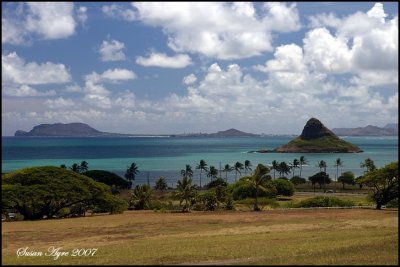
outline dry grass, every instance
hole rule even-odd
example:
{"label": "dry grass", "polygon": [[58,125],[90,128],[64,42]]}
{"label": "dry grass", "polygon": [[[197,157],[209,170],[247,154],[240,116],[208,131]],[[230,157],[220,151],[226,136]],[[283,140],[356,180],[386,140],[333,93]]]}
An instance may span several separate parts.
{"label": "dry grass", "polygon": [[[128,211],[123,214],[41,221],[2,222],[2,248],[3,264],[98,264],[102,265],[109,264],[242,264],[357,264],[367,265],[388,264],[398,264],[398,210],[340,210],[316,209],[314,210],[275,210],[259,212],[193,212],[188,214],[176,213],[158,213],[151,211]],[[74,248],[99,248],[93,257],[75,257],[65,256],[55,260],[51,257],[16,257],[17,248],[27,247],[31,250],[46,252],[50,246],[61,247],[63,251],[70,251]]]}

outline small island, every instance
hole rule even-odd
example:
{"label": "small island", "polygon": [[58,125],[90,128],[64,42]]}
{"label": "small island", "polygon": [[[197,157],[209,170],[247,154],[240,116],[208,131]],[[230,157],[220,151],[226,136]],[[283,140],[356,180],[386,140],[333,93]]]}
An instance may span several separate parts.
{"label": "small island", "polygon": [[356,153],[363,152],[359,147],[346,141],[341,139],[335,135],[332,131],[325,127],[317,118],[312,118],[308,120],[300,136],[295,138],[288,143],[277,148],[270,152],[291,153]]}

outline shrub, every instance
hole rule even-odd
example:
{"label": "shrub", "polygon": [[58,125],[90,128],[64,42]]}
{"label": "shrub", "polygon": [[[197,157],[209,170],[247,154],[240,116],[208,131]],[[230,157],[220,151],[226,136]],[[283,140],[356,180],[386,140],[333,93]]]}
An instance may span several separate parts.
{"label": "shrub", "polygon": [[280,178],[278,179],[272,181],[272,182],[275,186],[277,190],[277,193],[278,195],[291,196],[294,194],[295,189],[293,183],[286,179]]}
{"label": "shrub", "polygon": [[208,183],[206,186],[207,189],[214,188],[218,186],[220,186],[227,187],[228,183],[222,178],[221,179],[220,177]]}
{"label": "shrub", "polygon": [[[253,198],[255,194],[254,189],[246,182],[247,176],[246,177],[242,177],[240,180],[235,183],[228,185],[228,189],[232,194],[233,199],[236,200],[248,198]],[[277,192],[276,188],[269,180],[262,185],[268,190],[266,191],[259,190],[259,192],[258,196],[260,197],[275,198],[277,194]]]}
{"label": "shrub", "polygon": [[302,184],[306,183],[306,179],[304,178],[299,177],[301,176],[295,176],[291,178],[290,181],[295,185]]}
{"label": "shrub", "polygon": [[346,207],[355,206],[354,202],[350,200],[343,200],[336,197],[317,196],[317,197],[310,198],[303,200],[300,202],[294,205],[294,206],[298,208],[301,207]]}

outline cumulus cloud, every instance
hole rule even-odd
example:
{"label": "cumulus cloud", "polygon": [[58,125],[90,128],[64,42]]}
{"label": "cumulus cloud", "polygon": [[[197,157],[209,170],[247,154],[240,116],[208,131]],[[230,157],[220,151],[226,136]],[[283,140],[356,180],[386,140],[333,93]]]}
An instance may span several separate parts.
{"label": "cumulus cloud", "polygon": [[27,85],[15,86],[17,85],[3,85],[2,88],[3,94],[7,96],[20,97],[29,97],[48,96],[52,96],[56,95],[56,94],[55,90],[50,90],[42,92]]}
{"label": "cumulus cloud", "polygon": [[190,74],[190,75],[184,77],[183,79],[183,83],[187,85],[189,85],[195,83],[197,80],[196,76],[194,74]]}
{"label": "cumulus cloud", "polygon": [[[74,4],[70,2],[25,2],[27,3],[22,3],[15,9],[6,7],[9,15],[2,18],[2,43],[21,44],[26,43],[36,38],[49,40],[66,38],[74,34],[77,23],[75,22],[74,15]],[[78,19],[84,19],[84,11],[81,7],[78,11]]]}
{"label": "cumulus cloud", "polygon": [[123,50],[125,48],[125,44],[116,40],[104,40],[101,45],[99,49],[99,52],[101,56],[101,60],[104,61],[119,61],[127,59],[124,53]]}
{"label": "cumulus cloud", "polygon": [[85,24],[85,22],[86,22],[88,18],[87,11],[87,7],[85,6],[81,6],[77,9],[76,14],[77,12],[77,17],[80,23]]}
{"label": "cumulus cloud", "polygon": [[153,66],[167,68],[183,68],[191,64],[192,64],[191,58],[188,55],[184,54],[178,54],[170,57],[163,53],[160,53],[152,52],[147,58],[140,56],[136,59],[136,63],[143,66],[150,67],[148,66]]}
{"label": "cumulus cloud", "polygon": [[102,10],[104,14],[110,17],[118,19],[122,19],[128,21],[133,21],[137,18],[136,17],[135,11],[132,10],[128,8],[126,8],[116,4],[112,4],[107,6],[107,5],[102,7]]}
{"label": "cumulus cloud", "polygon": [[65,99],[62,97],[60,97],[56,99],[49,99],[45,101],[45,105],[49,108],[54,109],[60,109],[74,106],[75,105],[73,100],[71,99]]}
{"label": "cumulus cloud", "polygon": [[34,62],[25,63],[24,59],[18,56],[16,52],[13,52],[7,55],[2,55],[2,78],[3,82],[13,83],[18,84],[39,84],[62,83],[70,82],[71,78],[69,72],[63,64],[56,64],[51,62],[47,62],[39,64]]}
{"label": "cumulus cloud", "polygon": [[168,36],[168,46],[176,52],[186,52],[199,53],[206,56],[225,60],[245,58],[272,51],[272,40],[271,31],[285,32],[298,30],[300,26],[298,13],[295,4],[288,5],[284,3],[272,3],[266,4],[262,14],[256,14],[252,3],[228,3],[220,2],[198,3],[136,2],[132,6],[137,10],[137,19],[148,25],[163,28],[163,32]]}
{"label": "cumulus cloud", "polygon": [[96,72],[92,72],[91,74],[85,76],[85,80],[94,83],[103,83],[101,82],[117,83],[121,81],[133,80],[137,78],[137,76],[133,71],[125,69],[117,68],[113,69],[109,69],[100,74]]}

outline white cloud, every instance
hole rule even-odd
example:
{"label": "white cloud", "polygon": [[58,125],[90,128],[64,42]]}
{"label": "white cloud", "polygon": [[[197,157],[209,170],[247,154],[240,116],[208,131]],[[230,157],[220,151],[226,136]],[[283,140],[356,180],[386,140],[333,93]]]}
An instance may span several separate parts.
{"label": "white cloud", "polygon": [[44,104],[48,107],[52,109],[60,109],[68,107],[71,107],[75,105],[74,101],[71,99],[64,99],[63,97],[59,97],[59,98],[53,100],[51,99],[46,100],[46,101]]}
{"label": "white cloud", "polygon": [[133,21],[136,19],[136,15],[134,11],[130,9],[114,4],[112,4],[108,6],[103,6],[102,9],[103,13],[110,17],[118,19],[122,19],[128,21]]}
{"label": "white cloud", "polygon": [[191,58],[188,55],[184,54],[178,54],[174,56],[170,57],[163,53],[159,53],[153,52],[149,54],[151,55],[147,58],[140,56],[136,59],[136,63],[143,66],[150,67],[148,66],[153,66],[167,68],[183,68],[191,64],[192,64]]}
{"label": "white cloud", "polygon": [[37,90],[27,85],[16,86],[10,85],[3,85],[2,89],[2,93],[7,96],[20,97],[29,97],[48,96],[52,96],[56,94],[55,90],[50,90],[43,92]]}
{"label": "white cloud", "polygon": [[39,64],[34,62],[25,63],[24,59],[18,56],[16,52],[13,52],[7,55],[2,55],[2,78],[3,82],[19,84],[40,84],[63,83],[69,82],[71,79],[69,72],[63,64],[57,64],[50,62],[43,63]]}
{"label": "white cloud", "polygon": [[127,59],[124,53],[123,50],[125,47],[124,43],[120,42],[116,40],[104,40],[102,44],[99,49],[99,53],[101,54],[101,60],[104,61],[119,61]]}
{"label": "white cloud", "polygon": [[122,81],[133,80],[137,78],[136,74],[132,71],[125,69],[116,68],[114,69],[109,69],[105,71],[101,74],[95,73],[97,72],[93,72],[90,74],[85,76],[85,80],[94,83],[108,82],[115,83]]}
{"label": "white cloud", "polygon": [[385,17],[387,17],[387,15],[384,11],[382,3],[375,3],[374,7],[366,13],[370,17],[376,18],[382,22],[383,24],[385,21]]}
{"label": "white cloud", "polygon": [[258,56],[265,52],[272,51],[271,36],[271,31],[287,32],[299,29],[299,17],[295,4],[288,5],[280,3],[268,4],[262,14],[256,14],[252,3],[235,3],[213,2],[203,3],[199,2],[193,3],[181,2],[177,3],[159,2],[134,2],[133,7],[137,9],[137,19],[148,25],[156,27],[162,27],[164,32],[168,37],[168,46],[176,52],[186,52],[199,53],[209,57],[228,60]]}
{"label": "white cloud", "polygon": [[78,85],[76,84],[72,84],[74,85],[69,85],[65,87],[64,91],[67,92],[71,93],[82,92],[82,88]]}
{"label": "white cloud", "polygon": [[183,83],[187,85],[189,85],[195,83],[197,80],[196,76],[194,74],[190,74],[190,75],[184,77],[183,79]]}
{"label": "white cloud", "polygon": [[77,11],[77,17],[79,21],[80,22],[84,25],[88,18],[87,11],[87,7],[85,6],[81,6],[77,9],[76,13]]}

